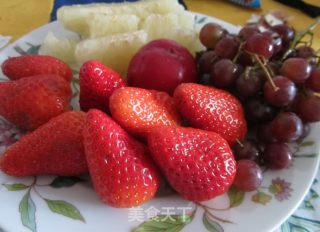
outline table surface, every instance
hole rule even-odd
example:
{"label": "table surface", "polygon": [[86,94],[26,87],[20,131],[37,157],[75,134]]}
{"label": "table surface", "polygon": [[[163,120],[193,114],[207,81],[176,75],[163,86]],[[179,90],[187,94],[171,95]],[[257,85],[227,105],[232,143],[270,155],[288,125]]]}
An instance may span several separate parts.
{"label": "table surface", "polygon": [[[313,19],[304,14],[300,11],[283,5],[271,0],[261,0],[262,8],[258,10],[249,9],[232,4],[224,0],[185,0],[189,10],[216,17],[236,25],[243,25],[252,14],[261,14],[276,9],[280,9],[294,18],[290,23],[299,31],[304,29],[309,25],[315,21],[315,19]],[[15,40],[36,28],[49,22],[49,17],[53,0],[27,0],[29,1],[21,0],[16,0],[6,1],[2,0],[0,3],[0,35],[10,35]],[[313,42],[314,48],[320,49],[320,26],[315,30],[314,43]],[[320,0],[309,0],[308,2],[320,6]],[[320,218],[316,217],[312,218],[320,222]],[[315,211],[315,215],[319,217],[320,213]],[[320,206],[318,206],[316,211],[320,211]],[[319,184],[315,187],[320,189],[320,185]]]}

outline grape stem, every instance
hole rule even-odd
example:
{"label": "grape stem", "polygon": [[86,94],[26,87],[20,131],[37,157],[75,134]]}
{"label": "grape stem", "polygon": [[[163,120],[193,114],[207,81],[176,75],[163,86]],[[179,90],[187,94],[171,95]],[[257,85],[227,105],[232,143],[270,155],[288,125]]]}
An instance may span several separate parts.
{"label": "grape stem", "polygon": [[242,142],[238,139],[236,139],[236,141],[242,149],[243,147],[244,149],[244,146]]}
{"label": "grape stem", "polygon": [[303,38],[304,37],[309,34],[309,35],[311,34],[312,35],[311,31],[313,31],[320,23],[320,18],[318,18],[314,23],[309,26],[303,31],[297,34],[294,39],[289,48],[284,54],[282,58],[282,60],[285,60],[292,50],[300,43]]}
{"label": "grape stem", "polygon": [[320,93],[318,92],[314,92],[313,95],[319,97],[320,97]]}
{"label": "grape stem", "polygon": [[255,59],[259,65],[263,70],[271,84],[274,90],[274,91],[278,91],[279,89],[280,88],[276,86],[269,71],[268,70],[265,63],[266,63],[266,61],[262,62],[261,58],[258,55],[254,54],[253,55]]}
{"label": "grape stem", "polygon": [[242,42],[239,47],[238,50],[237,54],[235,56],[232,61],[234,62],[232,63],[236,63],[242,51],[243,47],[245,43],[243,42]]}

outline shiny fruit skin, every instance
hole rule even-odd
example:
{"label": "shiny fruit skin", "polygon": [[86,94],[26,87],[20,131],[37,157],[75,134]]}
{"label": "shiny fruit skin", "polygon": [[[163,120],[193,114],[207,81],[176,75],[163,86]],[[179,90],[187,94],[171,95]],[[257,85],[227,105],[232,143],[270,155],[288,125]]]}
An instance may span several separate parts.
{"label": "shiny fruit skin", "polygon": [[237,161],[237,171],[233,184],[233,186],[237,189],[241,191],[247,192],[256,190],[261,184],[263,179],[262,175],[262,171],[258,164],[257,164],[253,161],[244,159],[242,160]]}
{"label": "shiny fruit skin", "polygon": [[219,88],[228,88],[232,86],[233,84],[237,79],[240,74],[241,70],[240,66],[234,64],[231,60],[227,59],[221,59],[215,63],[211,72],[211,81],[213,85]]}
{"label": "shiny fruit skin", "polygon": [[126,86],[126,83],[118,73],[110,68],[104,65],[100,61],[94,60],[89,60],[82,65],[80,69],[79,75],[80,89],[80,94],[79,101],[81,110],[86,111],[93,108],[101,110],[109,114],[109,99],[113,92],[117,89],[121,87]]}
{"label": "shiny fruit skin", "polygon": [[265,101],[271,105],[274,106],[281,107],[286,106],[293,102],[294,99],[297,93],[297,88],[293,81],[292,82],[289,78],[282,76],[277,76],[273,78],[275,85],[280,89],[276,90],[275,90],[273,86],[271,85],[270,81],[265,82],[263,90],[264,96]]}
{"label": "shiny fruit skin", "polygon": [[231,149],[226,140],[216,133],[193,128],[177,127],[161,127],[148,135],[148,146],[152,156],[158,166],[172,187],[185,198],[192,201],[202,201],[211,199],[226,192],[232,183],[236,172],[235,165],[235,161]]}
{"label": "shiny fruit skin", "polygon": [[244,48],[248,53],[251,53],[256,55],[261,56],[267,59],[271,57],[274,53],[274,47],[272,41],[272,39],[267,35],[257,33],[255,34],[254,34],[247,39],[245,43]]}
{"label": "shiny fruit skin", "polygon": [[182,121],[175,102],[173,98],[164,92],[133,87],[123,87],[115,91],[110,98],[110,109],[112,117],[116,121],[125,129],[129,132],[140,137],[146,138],[147,135],[150,131],[159,126],[163,126],[180,125]]}
{"label": "shiny fruit skin", "polygon": [[68,111],[53,118],[35,130],[25,135],[8,149],[0,158],[0,169],[9,175],[16,176],[54,175],[65,176],[74,176],[84,174],[88,171],[82,140],[82,136],[86,115],[83,111]]}
{"label": "shiny fruit skin", "polygon": [[236,55],[239,49],[240,43],[239,39],[237,37],[229,35],[227,35],[225,36],[219,40],[215,47],[215,50],[214,50],[216,53],[220,58],[233,59]]}
{"label": "shiny fruit skin", "polygon": [[201,42],[205,47],[210,49],[214,49],[217,43],[222,37],[226,32],[221,26],[215,23],[211,22],[206,24],[201,28],[201,29],[199,33],[199,38]]}
{"label": "shiny fruit skin", "polygon": [[185,82],[194,82],[196,79],[196,63],[191,53],[184,47],[172,40],[160,39],[151,42],[140,49],[130,62],[127,75],[128,83],[131,86],[167,92],[171,95],[178,84]]}
{"label": "shiny fruit skin", "polygon": [[101,111],[92,108],[87,114],[86,120],[83,133],[83,140],[89,171],[95,190],[103,202],[113,207],[122,208],[127,208],[139,205],[153,198],[159,186],[160,180],[160,176],[158,170],[149,156],[149,152],[145,145],[135,139],[123,129],[111,118]]}
{"label": "shiny fruit skin", "polygon": [[174,99],[176,100],[178,109],[183,117],[189,122],[191,126],[198,128],[215,132],[222,136],[225,139],[232,145],[236,142],[237,139],[241,141],[247,133],[247,124],[246,122],[243,108],[239,100],[228,92],[224,90],[192,83],[183,83],[177,87],[174,93]]}
{"label": "shiny fruit skin", "polygon": [[68,64],[67,64],[55,57],[46,55],[26,54],[28,55],[24,55],[15,57],[10,57],[2,63],[1,67],[3,72],[9,79],[13,80],[17,80],[26,77],[38,75],[55,74],[64,77],[66,81],[71,81],[73,74],[71,69]]}
{"label": "shiny fruit skin", "polygon": [[301,136],[303,132],[303,124],[301,120],[295,113],[291,112],[280,112],[272,121],[271,125],[272,129],[272,133],[277,140],[281,142],[291,142],[296,140],[301,137]]}
{"label": "shiny fruit skin", "polygon": [[307,79],[306,83],[307,87],[311,89],[311,90],[316,92],[320,92],[320,68],[314,68],[311,73],[309,78]]}
{"label": "shiny fruit skin", "polygon": [[311,122],[309,123],[320,121],[320,97],[314,95],[310,96],[303,97],[297,101],[296,112],[299,116],[304,122]]}
{"label": "shiny fruit skin", "polygon": [[266,163],[266,166],[272,169],[278,169],[278,170],[286,168],[290,166],[293,160],[292,159],[292,153],[288,145],[284,143],[276,142],[278,143],[272,143],[267,145],[263,153],[263,157]]}
{"label": "shiny fruit skin", "polygon": [[53,74],[40,74],[42,75],[31,76],[27,78],[22,78],[17,80],[4,82],[0,82],[0,115],[2,116],[15,125],[22,131],[32,131],[52,118],[68,110],[72,92],[71,91],[70,83],[60,76]]}
{"label": "shiny fruit skin", "polygon": [[292,80],[295,83],[302,83],[309,78],[310,75],[312,70],[312,67],[305,58],[289,58],[283,62],[282,66],[280,70],[281,75],[285,76]]}

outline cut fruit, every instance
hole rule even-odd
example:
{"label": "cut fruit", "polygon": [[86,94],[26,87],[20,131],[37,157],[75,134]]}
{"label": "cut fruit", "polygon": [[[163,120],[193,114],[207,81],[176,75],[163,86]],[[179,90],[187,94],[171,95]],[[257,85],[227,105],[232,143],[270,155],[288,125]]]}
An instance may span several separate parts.
{"label": "cut fruit", "polygon": [[179,4],[177,0],[142,0],[137,2],[116,3],[106,4],[105,3],[65,6],[58,9],[57,16],[58,20],[67,28],[75,32],[82,34],[88,30],[87,20],[92,17],[92,13],[99,13],[111,15],[112,14],[133,14],[141,18],[145,18],[151,14],[164,14],[172,12],[178,12],[183,10],[183,6]]}
{"label": "cut fruit", "polygon": [[165,14],[152,14],[146,17],[143,22],[140,28],[146,30],[151,37],[158,37],[164,35],[168,32],[172,31],[172,28],[191,29],[193,29],[194,25],[194,15],[189,12],[185,11],[181,11],[183,12],[177,12]]}
{"label": "cut fruit", "polygon": [[199,39],[199,32],[195,29],[179,29],[175,28],[169,33],[164,35],[160,37],[174,40],[182,45],[188,49],[191,53],[191,54],[195,55],[195,53],[200,51],[204,50],[204,46],[201,43]]}
{"label": "cut fruit", "polygon": [[88,29],[87,35],[86,33],[82,35],[91,38],[95,38],[107,36],[117,34],[136,31],[140,29],[138,29],[140,18],[135,15],[131,14],[126,14],[118,15],[120,14],[115,15],[97,14],[92,13],[90,18],[87,19]]}
{"label": "cut fruit", "polygon": [[146,32],[142,30],[133,32],[120,34],[98,38],[84,40],[78,43],[76,47],[75,54],[76,59],[79,65],[81,65],[85,62],[89,60],[94,59],[101,61],[105,65],[113,69],[121,74],[125,76],[130,61],[133,56],[148,40],[148,36]]}
{"label": "cut fruit", "polygon": [[65,62],[72,66],[72,65],[76,63],[74,53],[76,45],[78,42],[78,40],[74,39],[61,38],[61,39],[57,38],[52,32],[49,32],[46,36],[43,43],[42,44],[39,53],[45,55],[50,55],[60,59]]}
{"label": "cut fruit", "polygon": [[149,37],[149,41],[162,38],[175,40],[177,42],[189,49],[189,51],[193,54],[196,52],[204,49],[199,39],[199,35],[198,30],[195,29],[194,24],[194,15],[188,12],[184,11],[184,12],[165,14],[166,15],[154,14],[147,17],[142,24],[141,28],[147,32]]}

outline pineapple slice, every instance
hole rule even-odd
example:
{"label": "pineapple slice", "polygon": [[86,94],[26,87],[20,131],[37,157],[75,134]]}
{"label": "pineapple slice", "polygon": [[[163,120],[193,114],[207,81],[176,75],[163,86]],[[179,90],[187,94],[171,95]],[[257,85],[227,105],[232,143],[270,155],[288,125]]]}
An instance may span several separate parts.
{"label": "pineapple slice", "polygon": [[166,13],[183,11],[183,7],[179,4],[177,0],[143,0],[135,2],[115,3],[104,4],[106,3],[101,3],[81,5],[65,6],[58,9],[57,15],[58,21],[60,21],[64,26],[72,31],[77,32],[81,34],[85,34],[88,29],[87,21],[92,15],[97,13],[110,15],[113,14],[133,14],[141,18],[146,18],[148,15],[156,13],[157,14],[166,14]]}
{"label": "pineapple slice", "polygon": [[174,40],[182,45],[187,48],[190,52],[192,54],[195,56],[197,52],[204,50],[205,50],[205,48],[200,41],[199,36],[199,31],[196,29],[186,29],[174,28],[170,33],[165,35],[161,37]]}
{"label": "pineapple slice", "polygon": [[129,63],[134,54],[148,41],[148,36],[146,32],[142,30],[132,32],[103,37],[99,38],[87,39],[82,41],[78,43],[76,47],[75,52],[76,59],[79,65],[81,65],[88,60],[94,59],[99,60],[104,64],[109,67],[117,71],[125,77]]}
{"label": "pineapple slice", "polygon": [[172,28],[183,28],[190,29],[194,27],[194,16],[190,13],[186,11],[181,11],[183,12],[176,12],[162,15],[160,14],[152,14],[146,17],[142,23],[141,28],[142,29],[147,31],[151,38],[160,38],[158,37],[166,34],[172,30]]}
{"label": "pineapple slice", "polygon": [[88,33],[82,35],[91,38],[96,38],[110,35],[123,33],[137,31],[139,26],[140,18],[135,15],[131,14],[124,14],[120,15],[118,14],[114,15],[114,14],[110,15],[104,14],[98,14],[90,13],[91,17],[86,20],[87,21],[88,29]]}
{"label": "pineapple slice", "polygon": [[79,39],[71,39],[63,38],[59,39],[50,31],[46,36],[40,48],[40,49],[39,53],[45,55],[50,55],[58,58],[72,66],[76,63],[75,56],[74,54],[76,45],[78,43]]}
{"label": "pineapple slice", "polygon": [[153,14],[147,17],[143,22],[141,28],[147,32],[149,37],[149,40],[153,40],[161,38],[172,39],[189,49],[189,51],[193,54],[196,52],[204,49],[199,39],[199,35],[198,31],[195,27],[194,22],[194,16],[190,13],[185,11],[185,12],[165,14],[166,15]]}

